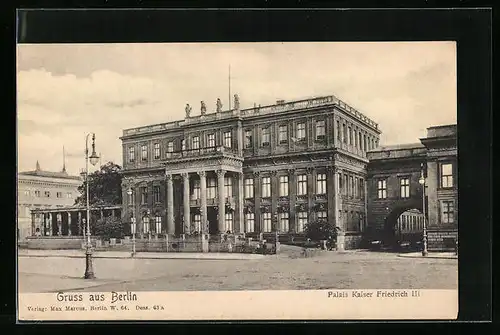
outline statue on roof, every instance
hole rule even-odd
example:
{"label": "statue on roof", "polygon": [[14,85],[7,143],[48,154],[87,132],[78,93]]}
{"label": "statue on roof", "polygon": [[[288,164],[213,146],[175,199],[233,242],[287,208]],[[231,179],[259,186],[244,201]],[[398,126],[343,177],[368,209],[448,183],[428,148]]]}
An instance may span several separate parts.
{"label": "statue on roof", "polygon": [[204,101],[201,101],[201,106],[200,111],[201,109],[201,115],[205,115],[206,113],[206,105]]}
{"label": "statue on roof", "polygon": [[186,116],[186,118],[189,118],[191,113],[192,108],[191,107],[189,104],[186,104],[185,110]]}
{"label": "statue on roof", "polygon": [[222,111],[222,103],[219,97],[218,99],[217,97],[216,108],[217,113],[223,112]]}
{"label": "statue on roof", "polygon": [[36,171],[40,171],[40,165],[37,159],[36,166]]}
{"label": "statue on roof", "polygon": [[238,94],[235,94],[234,97],[234,108],[235,110],[239,110],[240,108],[240,103]]}

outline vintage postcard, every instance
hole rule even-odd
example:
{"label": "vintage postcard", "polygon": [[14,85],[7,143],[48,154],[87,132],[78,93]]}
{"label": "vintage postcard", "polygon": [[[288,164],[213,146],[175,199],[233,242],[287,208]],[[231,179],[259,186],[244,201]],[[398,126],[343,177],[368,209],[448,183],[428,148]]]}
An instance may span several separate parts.
{"label": "vintage postcard", "polygon": [[18,317],[19,321],[136,320],[351,320],[456,319],[458,311],[458,228],[456,43],[452,42],[290,43],[23,44],[17,46],[17,110],[18,130],[17,219]]}

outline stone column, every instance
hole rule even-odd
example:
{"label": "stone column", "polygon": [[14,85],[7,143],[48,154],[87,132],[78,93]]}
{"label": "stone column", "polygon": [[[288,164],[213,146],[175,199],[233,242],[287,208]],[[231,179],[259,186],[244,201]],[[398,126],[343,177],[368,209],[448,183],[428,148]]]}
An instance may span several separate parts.
{"label": "stone column", "polygon": [[166,221],[167,228],[167,233],[170,234],[175,234],[174,212],[173,197],[173,184],[172,175],[170,174],[166,174],[167,196],[167,223]]}
{"label": "stone column", "polygon": [[102,220],[104,217],[103,211],[101,208],[100,213],[100,219]]}
{"label": "stone column", "polygon": [[207,204],[206,183],[206,172],[201,170],[198,174],[200,178],[200,192],[201,208],[200,206],[201,212],[201,225],[202,225],[201,229],[202,233],[208,233],[207,218]]}
{"label": "stone column", "polygon": [[57,213],[56,217],[58,232],[58,236],[61,236],[62,234],[62,213]]}
{"label": "stone column", "polygon": [[243,184],[244,182],[244,178],[243,173],[238,173],[237,175],[238,189],[238,201],[237,205],[238,209],[238,217],[237,221],[239,225],[239,233],[243,233],[245,231],[244,228],[244,212],[243,214],[244,206],[244,188]]}
{"label": "stone column", "polygon": [[335,169],[334,172],[334,207],[335,223],[336,227],[338,227],[343,230],[344,230],[343,224],[341,221],[340,215],[339,214],[341,210],[341,197],[339,185],[341,176],[340,173],[341,172],[339,169]]}
{"label": "stone column", "polygon": [[34,236],[36,231],[35,216],[35,215],[32,211],[31,213],[31,232],[30,236]]}
{"label": "stone column", "polygon": [[296,232],[296,193],[297,187],[295,175],[295,171],[294,169],[288,169],[289,183],[289,232],[294,233]]}
{"label": "stone column", "polygon": [[365,229],[367,223],[368,209],[368,205],[367,186],[367,180],[365,179],[363,179],[363,190],[361,191],[365,192],[361,195],[363,197],[364,201],[364,209],[363,220],[361,229],[362,233]]}
{"label": "stone column", "polygon": [[68,236],[71,236],[72,235],[71,226],[71,212],[67,212],[68,218],[67,225],[68,223]]}
{"label": "stone column", "polygon": [[189,234],[190,232],[190,199],[189,195],[190,191],[189,179],[189,175],[188,173],[184,173],[182,174],[183,180],[183,198],[184,220],[184,234]]}
{"label": "stone column", "polygon": [[226,171],[224,170],[219,170],[217,171],[218,183],[218,216],[219,214],[218,227],[219,233],[224,233],[225,231],[225,195],[224,182],[224,178]]}
{"label": "stone column", "polygon": [[82,225],[82,220],[81,213],[82,212],[78,211],[78,234],[79,236],[83,236]]}

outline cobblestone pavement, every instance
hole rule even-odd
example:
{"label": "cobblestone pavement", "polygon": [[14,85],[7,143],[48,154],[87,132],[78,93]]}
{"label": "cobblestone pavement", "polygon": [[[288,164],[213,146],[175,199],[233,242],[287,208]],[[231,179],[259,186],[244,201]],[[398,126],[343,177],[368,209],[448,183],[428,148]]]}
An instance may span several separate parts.
{"label": "cobblestone pavement", "polygon": [[354,252],[344,253],[328,252],[316,257],[308,258],[294,258],[289,255],[267,256],[261,260],[235,260],[139,259],[120,259],[98,258],[94,259],[95,280],[82,279],[85,269],[85,260],[81,258],[53,257],[18,257],[19,281],[19,292],[50,292],[79,290],[84,291],[157,291],[222,290],[341,289],[397,289],[401,288],[438,289],[458,289],[458,261],[454,259],[432,259],[399,257],[394,253],[364,252]]}

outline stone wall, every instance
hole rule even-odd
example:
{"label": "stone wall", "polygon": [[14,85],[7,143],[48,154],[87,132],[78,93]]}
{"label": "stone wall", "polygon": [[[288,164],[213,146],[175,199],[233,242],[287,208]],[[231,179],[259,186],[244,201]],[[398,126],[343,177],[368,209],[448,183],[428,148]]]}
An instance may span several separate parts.
{"label": "stone wall", "polygon": [[[53,237],[27,237],[24,246],[29,249],[61,250],[78,249],[82,249],[82,244],[85,242],[81,236],[70,237],[64,236],[65,237],[57,236]],[[91,239],[93,246],[95,246],[95,239]]]}

